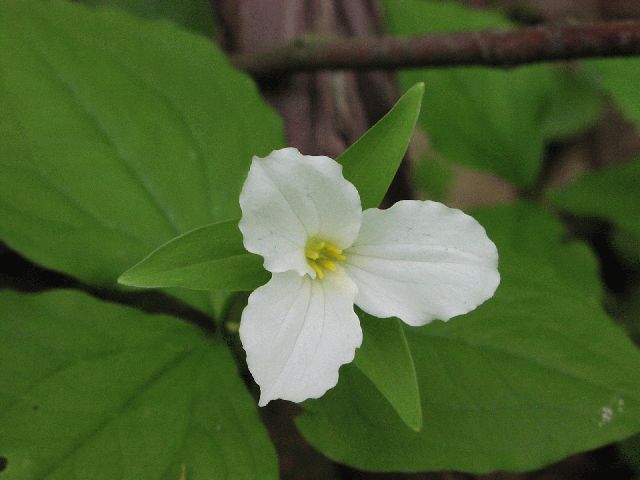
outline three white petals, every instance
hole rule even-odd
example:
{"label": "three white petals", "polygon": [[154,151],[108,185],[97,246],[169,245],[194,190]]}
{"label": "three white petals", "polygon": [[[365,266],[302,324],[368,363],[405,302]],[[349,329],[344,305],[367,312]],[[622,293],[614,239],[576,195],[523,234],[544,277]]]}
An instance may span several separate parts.
{"label": "three white petals", "polygon": [[351,362],[362,341],[362,332],[353,304],[375,317],[397,317],[409,325],[421,326],[435,319],[445,320],[471,311],[493,295],[500,281],[497,249],[478,222],[462,212],[431,201],[402,201],[385,210],[367,209],[363,213],[357,189],[343,177],[341,165],[327,157],[302,155],[294,147],[273,151],[267,158],[254,157],[240,196],[242,215],[240,226],[246,249],[263,257],[265,268],[273,274],[270,281],[252,293],[241,319],[240,336],[250,370],[261,391],[259,406],[278,398],[299,402],[309,398],[318,398],[337,383],[340,365]]}

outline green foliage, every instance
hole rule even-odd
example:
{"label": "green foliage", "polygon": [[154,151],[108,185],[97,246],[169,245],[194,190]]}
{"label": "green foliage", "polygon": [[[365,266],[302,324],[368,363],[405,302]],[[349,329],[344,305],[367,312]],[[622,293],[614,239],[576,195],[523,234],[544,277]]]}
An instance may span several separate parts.
{"label": "green foliage", "polygon": [[636,237],[640,237],[640,175],[640,159],[584,175],[575,182],[559,191],[549,193],[550,200],[559,207],[578,216],[599,217],[606,219]]}
{"label": "green foliage", "polygon": [[590,61],[589,64],[597,71],[601,86],[605,92],[609,94],[630,120],[640,127],[640,92],[637,87],[638,79],[640,75],[640,59],[622,58],[620,59],[611,59]]}
{"label": "green foliage", "polygon": [[[251,80],[231,67],[223,54],[207,40],[167,22],[143,20],[114,9],[96,9],[73,2],[4,0],[0,4],[0,239],[29,259],[100,288],[112,288],[119,279],[129,286],[191,289],[169,291],[206,311],[219,310],[227,291],[248,291],[268,281],[260,257],[246,252],[237,226],[239,193],[253,155],[263,156],[282,145],[281,120],[264,104]],[[366,470],[403,471],[450,469],[477,472],[532,469],[575,452],[625,438],[640,430],[640,353],[603,311],[597,261],[589,248],[568,238],[561,222],[534,204],[521,202],[476,213],[499,249],[502,283],[495,297],[468,315],[418,328],[405,327],[398,319],[375,319],[359,311],[365,338],[353,364],[342,367],[338,386],[321,399],[307,402],[298,424],[308,441],[331,458]],[[60,291],[34,295],[0,292],[0,454],[9,460],[2,479],[178,479],[227,478],[277,478],[278,470],[274,451],[224,342],[185,322],[99,301],[78,292]],[[577,135],[598,117],[602,97],[583,71],[534,66],[504,72],[477,67],[403,72],[402,85],[411,86],[391,111],[339,158],[346,177],[358,187],[364,208],[378,207],[404,155],[418,118],[442,156],[440,179],[417,180],[444,193],[449,166],[457,162],[494,173],[524,188],[538,178],[545,142]],[[574,215],[603,217],[619,227],[617,239],[633,257],[640,237],[640,161],[586,176],[548,198]],[[512,27],[501,16],[442,2],[388,0],[385,10],[393,32],[403,34]],[[90,5],[114,4],[143,17],[166,18],[202,33],[211,34],[207,1],[83,0]],[[603,85],[633,120],[640,119],[633,83],[637,62],[593,62]],[[637,318],[634,302],[619,314]]]}
{"label": "green foliage", "polygon": [[534,258],[553,268],[558,276],[567,283],[583,290],[585,294],[594,299],[602,299],[604,294],[599,277],[599,264],[593,252],[584,243],[566,238],[565,228],[560,222],[540,207],[528,202],[518,202],[514,204],[486,209],[477,212],[476,218],[486,229],[489,236],[495,243],[500,253],[500,263],[505,264],[517,263],[523,257]]}
{"label": "green foliage", "polygon": [[208,337],[192,326],[167,316],[151,315],[130,308],[108,304],[73,291],[57,291],[38,295],[28,295],[5,292],[0,295],[0,335],[3,340],[0,349],[0,453],[7,458],[7,468],[2,474],[3,480],[86,479],[174,480],[179,478],[182,464],[189,479],[236,478],[278,478],[278,469],[274,450],[256,412],[254,400],[248,395],[237,373],[232,357],[223,342]]}
{"label": "green foliage", "polygon": [[[134,286],[147,287],[175,286],[199,290],[250,290],[266,282],[266,273],[261,269],[259,257],[247,253],[242,244],[242,238],[237,226],[237,221],[228,221],[199,228],[173,239],[155,251],[119,278],[121,283]],[[423,89],[423,85],[416,85],[405,94],[387,114],[344,153],[338,160],[343,163],[345,176],[359,188],[363,206],[377,206],[391,182],[407,148],[419,111]]]}
{"label": "green foliage", "polygon": [[417,83],[410,88],[398,101],[390,111],[336,160],[343,165],[343,171],[345,178],[353,183],[359,192],[363,209],[377,207],[382,200],[404,156],[410,141],[420,111],[424,89],[424,83]]}
{"label": "green foliage", "polygon": [[[33,261],[95,285],[111,287],[120,274],[159,245],[177,235],[208,223],[239,217],[238,195],[252,155],[268,153],[282,144],[281,122],[259,97],[252,80],[231,68],[221,53],[207,40],[167,24],[140,20],[115,10],[94,9],[69,2],[28,2],[9,0],[0,3],[0,100],[4,108],[0,124],[0,166],[0,239]],[[198,294],[201,305],[206,296]]]}
{"label": "green foliage", "polygon": [[[461,68],[431,69],[408,71],[401,74],[401,82],[406,86],[422,80],[426,84],[425,98],[420,123],[437,149],[449,160],[494,173],[519,186],[531,186],[536,179],[542,162],[544,143],[551,137],[568,137],[589,126],[595,119],[600,107],[600,98],[596,90],[585,80],[566,72],[557,72],[547,66],[537,65],[506,71],[484,68]],[[433,3],[416,0],[390,0],[384,3],[386,15],[391,32],[400,35],[413,35],[493,28],[506,29],[511,26],[502,16],[489,11],[468,9],[453,3]],[[568,102],[573,108],[566,108]]]}
{"label": "green foliage", "polygon": [[413,359],[401,322],[397,319],[378,319],[363,312],[359,312],[363,334],[363,345],[356,353],[355,364],[368,378],[381,394],[385,397],[404,423],[414,431],[419,431],[422,427],[422,412],[420,400],[421,395]]}
{"label": "green foliage", "polygon": [[[236,220],[205,226],[175,238],[159,248],[120,277],[119,282],[129,285],[143,287],[163,287],[174,286],[199,290],[251,290],[267,282],[269,274],[263,269],[260,257],[247,253],[242,245],[242,239]],[[416,85],[405,94],[381,120],[338,159],[343,162],[345,176],[359,187],[363,206],[376,206],[382,199],[406,151],[420,108],[423,86]],[[359,352],[356,362],[361,369],[376,385],[411,428],[419,430],[422,422],[415,371],[403,331],[395,323],[379,324],[374,320],[365,318],[362,325],[365,333],[364,348]]]}
{"label": "green foliage", "polygon": [[[500,223],[496,211],[488,213],[495,221],[490,230],[505,253],[501,258],[502,282],[495,297],[471,313],[445,323],[436,322],[420,328],[405,328],[422,390],[423,431],[413,432],[403,424],[367,379],[351,366],[344,369],[339,386],[320,400],[308,404],[308,412],[298,420],[298,425],[307,440],[331,458],[363,469],[412,471],[448,469],[483,472],[501,469],[517,471],[535,468],[573,453],[629,436],[640,428],[640,353],[619,328],[615,326],[582,284],[575,285],[559,274],[544,249],[564,249],[556,235],[539,230],[539,239],[532,240],[530,255],[518,254],[517,240],[511,240],[520,230],[514,219],[535,218],[538,214],[526,205],[502,210]],[[541,224],[546,221],[541,214],[533,223]]]}
{"label": "green foliage", "polygon": [[174,286],[198,290],[250,291],[266,283],[269,276],[262,266],[262,257],[248,253],[243,247],[241,234],[236,221],[228,221],[199,228],[175,238],[160,247],[139,263],[127,271],[119,278],[119,282],[126,285],[141,287],[170,287]]}
{"label": "green foliage", "polygon": [[438,155],[428,155],[420,160],[413,169],[414,179],[416,187],[428,195],[428,198],[437,201],[444,202],[451,185],[454,175],[451,162]]}
{"label": "green foliage", "polygon": [[603,102],[603,96],[598,93],[598,85],[584,68],[577,68],[572,70],[555,68],[549,70],[552,77],[549,93],[548,109],[543,118],[544,139],[565,140],[576,135],[595,124],[602,110]]}
{"label": "green foliage", "polygon": [[[175,286],[200,290],[250,290],[266,282],[267,278],[259,265],[259,258],[246,252],[242,245],[242,238],[236,220],[202,227],[175,238],[159,248],[121,277],[120,282],[128,285],[146,287]],[[359,187],[363,205],[375,206],[380,202],[406,151],[419,111],[423,89],[423,85],[417,85],[406,93],[384,117],[340,157],[339,161],[343,163],[345,176]]]}
{"label": "green foliage", "polygon": [[168,19],[182,26],[211,37],[215,33],[215,28],[213,16],[213,10],[208,0],[182,0],[178,1],[172,0],[79,0],[83,3],[96,6],[116,6],[138,16],[152,18],[163,18]]}

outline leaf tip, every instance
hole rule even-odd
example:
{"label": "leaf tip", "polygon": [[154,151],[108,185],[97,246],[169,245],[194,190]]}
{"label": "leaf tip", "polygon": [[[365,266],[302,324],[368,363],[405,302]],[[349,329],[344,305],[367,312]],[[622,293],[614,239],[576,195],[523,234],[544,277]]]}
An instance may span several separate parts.
{"label": "leaf tip", "polygon": [[412,86],[411,89],[415,89],[415,90],[420,92],[423,93],[425,89],[425,83],[423,82],[418,82]]}
{"label": "leaf tip", "polygon": [[415,108],[416,115],[415,120],[417,120],[417,116],[419,115],[422,105],[425,89],[425,82],[419,82],[414,84],[411,88],[406,91],[401,100],[406,99],[414,104]]}
{"label": "leaf tip", "polygon": [[136,284],[135,278],[135,274],[132,274],[132,270],[133,271],[135,267],[126,271],[120,275],[117,279],[117,283],[121,285],[130,286],[140,286]]}
{"label": "leaf tip", "polygon": [[416,416],[406,423],[412,431],[418,433],[422,431],[423,425],[423,420],[422,409],[420,404],[419,404],[416,412]]}
{"label": "leaf tip", "polygon": [[423,82],[418,82],[413,85],[413,86],[409,88],[405,94],[405,95],[409,94],[414,95],[418,97],[419,97],[421,101],[424,94],[425,88],[425,83]]}

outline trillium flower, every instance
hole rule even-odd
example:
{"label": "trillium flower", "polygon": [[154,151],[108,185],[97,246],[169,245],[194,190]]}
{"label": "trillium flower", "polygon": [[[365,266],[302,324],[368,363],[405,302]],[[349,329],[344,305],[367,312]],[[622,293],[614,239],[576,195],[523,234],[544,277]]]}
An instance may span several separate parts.
{"label": "trillium flower", "polygon": [[339,367],[352,361],[362,341],[362,331],[353,304],[375,317],[397,317],[409,325],[421,326],[435,319],[445,320],[470,311],[492,296],[500,281],[496,247],[478,222],[462,212],[431,201],[401,201],[386,210],[374,208],[363,211],[356,187],[343,177],[341,165],[328,157],[301,155],[295,147],[273,151],[267,158],[254,157],[240,196],[242,217],[239,225],[246,249],[264,257],[264,267],[273,274],[269,282],[252,293],[241,317],[240,338],[247,355],[248,366],[261,391],[259,405],[264,406],[271,400],[279,398],[299,402],[309,398],[318,398],[337,383]]}

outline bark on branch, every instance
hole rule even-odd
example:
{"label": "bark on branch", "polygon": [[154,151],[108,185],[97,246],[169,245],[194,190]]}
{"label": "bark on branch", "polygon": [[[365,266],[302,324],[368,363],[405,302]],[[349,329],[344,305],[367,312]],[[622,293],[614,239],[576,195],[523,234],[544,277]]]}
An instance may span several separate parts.
{"label": "bark on branch", "polygon": [[617,22],[573,25],[550,25],[531,27],[508,31],[491,30],[410,37],[396,37],[324,38],[308,35],[271,50],[234,56],[231,61],[238,67],[257,77],[271,77],[293,72],[325,70],[362,70],[457,66],[475,66],[512,67],[525,64],[586,58],[640,55],[640,21]]}

